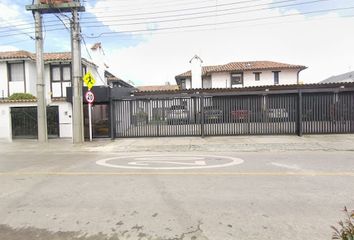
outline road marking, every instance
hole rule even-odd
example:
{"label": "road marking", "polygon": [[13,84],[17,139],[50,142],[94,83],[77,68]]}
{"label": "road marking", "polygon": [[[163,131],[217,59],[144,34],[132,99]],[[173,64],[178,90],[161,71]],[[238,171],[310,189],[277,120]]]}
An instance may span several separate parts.
{"label": "road marking", "polygon": [[146,161],[134,162],[128,162],[129,165],[142,166],[148,166],[150,162],[151,163],[155,163],[170,164],[179,165],[196,166],[205,166],[206,164],[206,162],[204,161],[195,161],[191,163],[187,162],[181,162],[171,161],[167,161],[149,160],[144,160]]}
{"label": "road marking", "polygon": [[172,172],[0,172],[0,177],[3,176],[156,176],[194,176],[288,176],[299,177],[303,176],[316,177],[320,176],[339,177],[354,177],[354,172],[221,172],[179,172],[176,171]]}
{"label": "road marking", "polygon": [[302,169],[298,166],[294,164],[294,165],[283,164],[274,162],[270,162],[272,163],[270,164],[278,167],[285,168],[293,170],[300,170]]}
{"label": "road marking", "polygon": [[[245,161],[243,159],[224,156],[196,155],[191,156],[187,155],[177,155],[179,156],[171,155],[152,155],[148,156],[144,155],[145,156],[127,156],[115,157],[107,158],[96,161],[96,164],[101,166],[113,168],[143,170],[180,170],[203,169],[220,168],[233,166],[241,164]],[[110,163],[111,161],[115,161],[119,163]],[[162,166],[158,166],[159,163]]]}

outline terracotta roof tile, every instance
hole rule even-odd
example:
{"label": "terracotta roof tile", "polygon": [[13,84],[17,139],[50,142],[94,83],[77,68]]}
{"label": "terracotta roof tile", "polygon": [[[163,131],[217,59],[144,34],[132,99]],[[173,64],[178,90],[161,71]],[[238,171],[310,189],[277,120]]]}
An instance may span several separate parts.
{"label": "terracotta roof tile", "polygon": [[[261,70],[282,69],[306,69],[306,67],[301,65],[295,65],[276,62],[268,61],[251,61],[247,62],[233,62],[223,65],[210,66],[206,66],[202,67],[202,75],[207,75],[214,72],[224,72],[241,71],[245,71],[250,70],[248,71]],[[176,78],[186,77],[190,77],[191,75],[191,70],[176,76]]]}
{"label": "terracotta roof tile", "polygon": [[0,103],[28,103],[37,102],[37,99],[26,99],[14,100],[4,99],[0,99]]}
{"label": "terracotta roof tile", "polygon": [[0,59],[29,59],[34,60],[34,54],[31,53],[27,51],[8,51],[4,52],[0,52]]}
{"label": "terracotta roof tile", "polygon": [[[29,51],[10,51],[6,52],[0,52],[0,60],[15,59],[29,59],[35,61],[36,57],[36,54],[28,52]],[[57,52],[55,53],[44,53],[43,55],[45,63],[46,62],[50,62],[67,61],[71,61],[71,52]],[[87,62],[87,63],[95,65],[95,64],[83,58],[83,61]]]}
{"label": "terracotta roof tile", "polygon": [[138,86],[137,88],[139,92],[152,91],[168,91],[179,90],[178,85],[158,85],[154,86]]}
{"label": "terracotta roof tile", "polygon": [[47,61],[70,61],[71,59],[71,52],[61,52],[59,53],[44,53],[44,60]]}

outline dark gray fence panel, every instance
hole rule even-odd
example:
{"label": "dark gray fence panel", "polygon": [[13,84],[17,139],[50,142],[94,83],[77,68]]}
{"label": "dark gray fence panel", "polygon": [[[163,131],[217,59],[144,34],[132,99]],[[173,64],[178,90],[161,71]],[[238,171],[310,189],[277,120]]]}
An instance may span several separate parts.
{"label": "dark gray fence panel", "polygon": [[354,118],[353,101],[354,95],[351,91],[346,93],[331,93],[309,94],[304,94],[303,99],[303,119],[302,117],[303,131],[305,133],[315,133],[319,134],[324,133],[348,133],[353,132],[353,122]]}
{"label": "dark gray fence panel", "polygon": [[112,105],[115,137],[146,137],[169,136],[207,136],[230,135],[265,135],[288,134],[335,133],[354,133],[354,92],[339,92],[311,93],[301,93],[270,94],[264,93],[250,95],[216,96],[211,95],[189,96],[183,96],[171,98],[135,98],[124,100],[113,100]]}

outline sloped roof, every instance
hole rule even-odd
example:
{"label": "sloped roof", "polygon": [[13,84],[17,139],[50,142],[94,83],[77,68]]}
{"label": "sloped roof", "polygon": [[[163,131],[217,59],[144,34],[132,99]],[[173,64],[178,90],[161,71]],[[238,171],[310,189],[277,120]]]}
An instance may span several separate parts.
{"label": "sloped roof", "polygon": [[342,74],[330,77],[320,82],[321,83],[333,83],[350,82],[354,82],[354,71],[350,71],[352,72],[349,72]]}
{"label": "sloped roof", "polygon": [[[35,61],[36,59],[36,55],[37,54],[26,51],[21,50],[19,51],[14,51],[0,52],[0,60],[6,60],[17,59],[26,60],[26,59]],[[51,53],[44,53],[43,56],[45,62],[54,62],[67,61],[71,61],[71,52],[55,52]],[[84,58],[82,58],[83,61],[89,64],[95,65],[94,63]]]}
{"label": "sloped roof", "polygon": [[124,87],[129,87],[133,88],[134,87],[130,84],[121,79],[122,78],[117,77],[113,74],[106,70],[105,69],[104,75],[107,80],[107,82],[118,82]]}
{"label": "sloped roof", "polygon": [[[264,70],[281,69],[304,69],[308,68],[306,66],[289,64],[277,62],[267,61],[250,61],[246,62],[231,62],[227,64],[223,65],[208,66],[202,67],[202,75],[208,75],[209,73],[218,72],[223,72],[244,71]],[[176,76],[176,78],[190,77],[191,75],[191,71],[188,71]]]}
{"label": "sloped roof", "polygon": [[139,86],[137,87],[138,91],[142,92],[159,91],[172,91],[177,90],[179,89],[178,85],[153,85],[149,86]]}
{"label": "sloped roof", "polygon": [[23,50],[19,51],[12,51],[0,52],[0,59],[29,59],[34,60],[35,56],[34,54],[27,51],[22,51]]}
{"label": "sloped roof", "polygon": [[269,86],[268,85],[260,86],[254,86],[239,88],[208,88],[190,89],[170,90],[140,91],[134,92],[134,95],[137,96],[159,95],[161,94],[165,95],[172,94],[170,95],[183,94],[200,94],[204,93],[217,94],[229,93],[234,94],[234,93],[251,92],[258,92],[260,91],[264,93],[271,91],[282,90],[287,91],[294,90],[298,91],[300,89],[306,90],[307,89],[325,89],[334,88],[339,89],[344,88],[342,89],[354,88],[354,82],[352,83],[326,83],[324,84],[320,83],[298,84],[277,85],[273,85]]}

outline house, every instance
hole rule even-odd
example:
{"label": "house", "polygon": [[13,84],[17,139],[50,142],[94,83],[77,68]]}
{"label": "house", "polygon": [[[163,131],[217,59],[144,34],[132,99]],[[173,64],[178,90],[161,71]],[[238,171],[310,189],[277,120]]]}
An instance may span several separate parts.
{"label": "house", "polygon": [[[36,54],[26,51],[10,51],[8,52],[0,52],[0,139],[12,140],[14,138],[36,138],[37,134],[37,102],[35,99],[25,100],[9,100],[10,96],[15,93],[29,93],[36,97]],[[67,95],[67,88],[70,88],[72,83],[71,52],[62,52],[60,53],[44,53],[44,76],[46,89],[45,91],[47,107],[48,129],[48,137],[72,138],[72,104],[66,99]],[[98,65],[82,57],[82,75],[90,71],[96,80],[95,87],[104,86],[108,86],[107,81],[116,77],[104,69],[103,75],[100,74]],[[104,114],[102,109],[99,109],[97,119],[98,122]],[[125,81],[120,79],[121,83]]]}
{"label": "house", "polygon": [[111,73],[109,71],[105,70],[104,75],[106,81],[109,86],[113,88],[114,87],[119,87],[117,88],[123,87],[130,88],[134,88],[134,86],[118,77],[117,77]]}
{"label": "house", "polygon": [[141,86],[137,86],[138,91],[141,92],[159,91],[170,91],[177,90],[179,89],[178,85],[172,85],[168,83],[164,84],[166,85],[157,85]]}
{"label": "house", "polygon": [[203,88],[237,88],[257,86],[282,85],[299,84],[299,73],[308,67],[300,65],[295,65],[269,61],[231,62],[223,65],[207,66],[202,66],[203,60],[196,55],[190,60],[191,66],[191,70],[178,75],[175,78],[176,82],[180,89]]}
{"label": "house", "polygon": [[352,72],[349,72],[342,74],[330,77],[320,82],[321,83],[343,83],[354,82],[354,71],[350,71]]}

